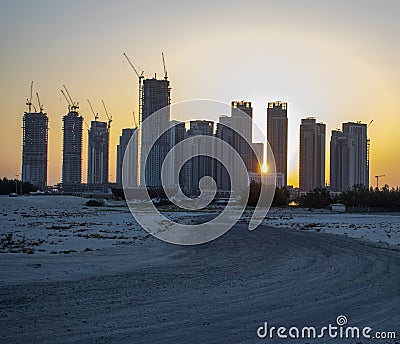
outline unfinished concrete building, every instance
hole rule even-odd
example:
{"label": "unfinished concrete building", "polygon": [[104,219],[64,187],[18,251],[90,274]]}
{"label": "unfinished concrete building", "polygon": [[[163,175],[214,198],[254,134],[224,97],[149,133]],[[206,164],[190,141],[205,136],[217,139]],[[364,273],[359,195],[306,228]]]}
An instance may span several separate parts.
{"label": "unfinished concrete building", "polygon": [[29,182],[43,190],[47,184],[47,163],[48,141],[48,118],[41,108],[39,112],[25,112],[23,118],[23,137],[22,160],[22,181]]}
{"label": "unfinished concrete building", "polygon": [[[142,158],[148,155],[146,162],[141,158],[140,185],[152,188],[162,188],[161,175],[161,171],[162,163],[168,151],[168,135],[165,131],[169,128],[170,114],[170,85],[167,79],[161,80],[154,78],[152,79],[145,79],[143,83],[142,106],[143,106],[141,122],[142,124],[140,142],[140,153]],[[158,115],[152,116],[155,112]]]}
{"label": "unfinished concrete building", "polygon": [[63,154],[62,179],[63,189],[73,189],[81,185],[82,169],[82,131],[83,119],[74,108],[70,112],[63,117]]}
{"label": "unfinished concrete building", "polygon": [[103,185],[108,184],[108,176],[109,154],[109,132],[107,124],[108,123],[95,120],[91,122],[91,127],[89,132],[88,153],[88,165],[87,184],[101,184]]}

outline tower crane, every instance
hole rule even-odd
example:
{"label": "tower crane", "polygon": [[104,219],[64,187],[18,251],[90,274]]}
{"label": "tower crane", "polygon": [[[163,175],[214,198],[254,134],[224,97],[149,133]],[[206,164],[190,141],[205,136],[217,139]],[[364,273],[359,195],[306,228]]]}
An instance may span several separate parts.
{"label": "tower crane", "polygon": [[141,184],[141,178],[142,180],[141,171],[142,162],[141,159],[141,128],[140,126],[142,122],[143,97],[143,87],[144,71],[142,70],[139,75],[139,73],[133,64],[130,60],[126,53],[122,53],[135,73],[138,78],[138,88],[139,96],[138,103],[139,111],[138,120],[139,124],[138,131],[138,146],[137,167],[138,165],[137,174],[137,181],[138,185]]}
{"label": "tower crane", "polygon": [[110,131],[112,119],[112,116],[109,116],[107,109],[105,105],[104,100],[102,100],[102,103],[106,114],[108,119],[108,131]]}
{"label": "tower crane", "polygon": [[39,108],[39,112],[42,113],[43,111],[43,106],[40,102],[39,94],[40,93],[36,92],[36,95]]}
{"label": "tower crane", "polygon": [[93,114],[93,115],[96,122],[99,117],[98,113],[95,113],[95,112],[91,104],[89,99],[87,99],[87,101]]}
{"label": "tower crane", "polygon": [[384,177],[386,176],[384,175],[376,175],[375,177],[377,182],[376,187],[378,190],[379,188],[379,178]]}
{"label": "tower crane", "polygon": [[137,76],[138,78],[139,84],[138,89],[139,87],[139,97],[138,101],[139,105],[139,124],[141,124],[142,116],[142,104],[143,106],[142,99],[143,87],[144,71],[141,71],[140,74],[133,64],[129,58],[126,53],[123,53],[124,56],[133,70]]}
{"label": "tower crane", "polygon": [[76,112],[79,108],[79,102],[77,102],[73,101],[73,100],[66,85],[63,85],[63,86],[68,97],[70,101],[70,109],[71,111],[75,111]]}
{"label": "tower crane", "polygon": [[168,78],[166,66],[164,55],[163,51],[162,53],[162,58],[164,73],[164,79],[167,80],[168,80]]}

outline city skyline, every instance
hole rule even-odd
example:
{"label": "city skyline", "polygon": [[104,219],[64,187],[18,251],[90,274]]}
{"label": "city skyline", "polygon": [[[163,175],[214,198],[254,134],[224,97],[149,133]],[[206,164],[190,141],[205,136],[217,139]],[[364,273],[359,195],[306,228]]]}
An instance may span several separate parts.
{"label": "city skyline", "polygon": [[[265,130],[267,101],[281,100],[289,104],[288,184],[298,186],[298,128],[302,117],[315,116],[327,124],[327,134],[344,122],[355,121],[374,122],[369,131],[371,146],[370,185],[374,183],[374,175],[386,174],[380,183],[395,186],[400,184],[396,172],[399,166],[396,156],[399,139],[396,133],[396,122],[400,106],[397,95],[400,88],[398,63],[399,49],[392,45],[400,26],[395,19],[400,4],[392,1],[366,2],[364,6],[339,2],[331,5],[307,1],[301,9],[292,2],[278,5],[253,2],[247,9],[253,20],[247,21],[245,27],[237,28],[227,14],[223,5],[214,4],[215,11],[211,14],[192,3],[183,4],[160,5],[160,13],[164,12],[167,16],[151,12],[146,4],[122,2],[117,6],[100,2],[93,14],[89,2],[78,6],[73,4],[63,10],[64,5],[41,1],[28,12],[22,3],[5,2],[1,4],[2,54],[2,76],[0,90],[7,100],[2,102],[1,154],[8,157],[0,166],[0,175],[13,178],[21,169],[22,114],[25,110],[24,101],[29,92],[29,83],[33,79],[39,90],[49,121],[48,181],[51,185],[61,181],[62,118],[68,111],[59,91],[65,82],[81,105],[81,114],[90,122],[90,110],[84,102],[86,98],[92,99],[96,110],[101,109],[100,99],[104,98],[113,117],[110,142],[110,166],[115,166],[117,142],[122,128],[133,127],[132,108],[137,113],[137,81],[121,54],[125,50],[145,72],[146,77],[162,74],[161,51],[165,52],[169,76],[174,89],[173,102],[197,98],[214,99],[228,103],[233,99],[245,99],[252,102],[255,121]],[[285,13],[288,25],[278,32],[273,26],[278,21],[271,15],[267,21],[259,19],[272,12]],[[87,167],[87,132],[83,132],[82,176],[85,182]],[[68,18],[65,14],[77,8],[76,25],[66,30],[63,22]],[[137,18],[140,23],[130,23],[125,17],[135,5],[144,15]],[[140,29],[150,16],[159,19],[152,34]],[[86,19],[93,15],[93,20],[109,19],[111,24],[101,27],[89,25]],[[33,26],[27,26],[25,17],[41,13],[41,22]],[[250,47],[251,53],[238,51],[237,40]],[[52,44],[42,55],[41,41]],[[110,168],[110,181],[116,180],[115,168]],[[79,55],[70,47],[73,43],[81,48]],[[207,28],[202,25],[205,13],[209,24]],[[158,29],[164,29],[162,38],[157,38]],[[236,4],[234,13],[242,5]],[[223,26],[234,28],[228,32]],[[107,120],[103,113],[101,120]]]}
{"label": "city skyline", "polygon": [[[299,186],[287,184],[286,172],[288,164],[287,153],[288,103],[279,101],[267,103],[267,139],[277,164],[277,187],[287,186],[298,187],[301,192],[308,191],[321,187],[330,186],[331,191],[344,191],[358,184],[369,186],[370,142],[367,132],[373,121],[368,124],[359,121],[342,123],[342,129],[332,130],[331,137],[330,150],[326,152],[326,124],[317,122],[314,117],[303,118],[300,125],[299,150]],[[74,184],[101,184],[115,183],[120,187],[122,182],[122,162],[125,151],[133,132],[138,128],[123,128],[116,149],[116,159],[114,168],[117,178],[111,182],[108,178],[113,168],[110,164],[109,151],[114,148],[109,146],[110,127],[112,120],[106,111],[109,122],[98,121],[98,113],[93,113],[95,119],[88,128],[88,166],[86,183],[81,179],[82,128],[83,117],[78,113],[79,103],[72,102],[73,106],[69,105],[67,114],[63,116],[63,172],[61,184],[67,189]],[[158,81],[155,77],[151,79],[144,79],[145,90],[142,94],[146,118],[161,109],[161,114],[140,128],[142,153],[146,151],[144,143],[167,128],[175,122],[185,127],[185,123],[170,118],[170,106],[164,107],[169,101],[171,88],[167,79]],[[253,135],[253,109],[250,101],[231,101],[231,116],[224,114],[218,116],[218,121],[209,121],[202,119],[185,121],[189,125],[188,136],[194,129],[193,124],[211,123],[216,125],[216,132],[212,131],[212,135],[218,136],[218,126],[227,124],[251,142]],[[350,145],[355,146],[352,150],[354,167],[344,167],[346,172],[335,172],[340,169],[332,153],[336,137],[345,137],[351,134]],[[151,168],[146,173],[146,184],[151,187],[162,186],[157,176],[161,173],[161,162],[170,144],[165,134],[157,140],[157,145],[165,146],[165,152],[150,159]],[[28,111],[24,113],[23,122],[30,116],[39,124],[41,117],[46,116],[46,159],[35,168],[47,169],[47,141],[48,121],[47,114],[43,112],[42,104],[38,102],[39,112],[29,99],[27,101]],[[27,174],[25,147],[30,147],[29,138],[42,141],[42,134],[33,134],[41,128],[41,124],[36,128],[24,129],[24,137],[22,153],[22,176]],[[250,173],[253,169],[254,161],[246,147],[235,147],[241,156]],[[354,174],[340,188],[337,183],[337,173]],[[74,183],[65,183],[65,167],[69,174],[76,174]],[[47,177],[47,172],[38,178],[44,181],[36,184],[44,188]],[[269,168],[261,162],[259,169],[264,175]],[[144,168],[136,155],[138,172]],[[325,179],[326,169],[331,172],[329,180]],[[71,122],[67,131],[65,126],[67,119]],[[66,159],[66,146],[69,154],[72,159]],[[25,181],[29,181],[36,178],[25,177]],[[253,141],[252,145],[265,144]],[[325,160],[328,152],[331,161]],[[139,183],[144,185],[144,179]],[[141,122],[134,119],[135,123]],[[79,141],[79,147],[75,146]],[[75,166],[70,164],[74,161]]]}

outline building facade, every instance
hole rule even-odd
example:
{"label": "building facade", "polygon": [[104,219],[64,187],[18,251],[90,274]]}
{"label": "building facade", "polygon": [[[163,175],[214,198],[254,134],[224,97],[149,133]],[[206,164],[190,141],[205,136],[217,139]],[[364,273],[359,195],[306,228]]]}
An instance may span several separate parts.
{"label": "building facade", "polygon": [[[170,117],[170,86],[169,81],[165,79],[161,80],[155,78],[151,79],[145,79],[143,83],[141,128],[139,148],[140,150],[140,185],[150,188],[162,188],[161,175],[161,171],[162,163],[167,153],[169,147],[167,131],[169,127]],[[155,113],[158,113],[154,116],[151,116]],[[147,160],[143,158],[147,156]]]}
{"label": "building facade", "polygon": [[303,192],[308,192],[318,188],[325,188],[325,147],[326,125],[322,123],[317,123],[315,118],[306,118],[301,120],[300,131],[299,160],[299,189]]}
{"label": "building facade", "polygon": [[267,112],[267,139],[268,141],[275,159],[276,171],[277,174],[282,174],[283,186],[287,186],[287,165],[288,157],[287,153],[288,149],[288,128],[287,103],[284,102],[277,101],[268,103]]}
{"label": "building facade", "polygon": [[46,113],[41,111],[39,112],[26,112],[23,117],[23,136],[22,159],[22,182],[29,182],[43,190],[47,184],[47,165],[48,143],[48,118]]}
{"label": "building facade", "polygon": [[103,185],[108,184],[109,150],[109,132],[108,127],[106,122],[96,121],[92,121],[91,126],[89,131],[88,152],[88,163],[87,184],[99,184]]}
{"label": "building facade", "polygon": [[332,131],[330,146],[330,190],[334,192],[343,192],[355,185],[355,143],[353,135],[337,130]]}
{"label": "building facade", "polygon": [[204,176],[209,176],[215,179],[215,161],[212,157],[201,154],[203,152],[210,152],[210,156],[215,148],[212,142],[206,137],[194,138],[197,136],[213,136],[214,132],[214,122],[203,120],[198,120],[194,121],[190,121],[190,127],[187,133],[188,143],[185,148],[189,150],[188,155],[193,157],[186,163],[185,169],[186,173],[187,192],[191,196],[198,196],[200,191],[199,186],[200,181]]}
{"label": "building facade", "polygon": [[362,185],[369,188],[369,169],[368,148],[369,142],[367,136],[367,125],[359,122],[348,122],[342,124],[342,131],[336,130],[332,131],[330,150],[330,187],[333,192],[344,192],[356,185]]}
{"label": "building facade", "polygon": [[187,135],[185,122],[183,122],[174,120],[170,122],[170,127],[168,131],[168,135],[169,145],[168,152],[171,153],[171,158],[170,163],[167,170],[168,172],[166,176],[166,186],[172,188],[177,188],[178,184],[184,192],[187,191],[188,177],[189,170],[187,164],[183,164],[183,166],[180,166],[184,156],[184,150],[187,146],[178,144],[185,139]]}
{"label": "building facade", "polygon": [[82,130],[83,118],[79,115],[77,111],[70,111],[67,115],[63,116],[63,154],[62,177],[62,181],[63,189],[72,189],[77,186],[80,186],[82,178]]}
{"label": "building facade", "polygon": [[246,101],[231,101],[231,112],[230,123],[223,122],[229,120],[229,117],[221,117],[222,123],[226,125],[229,124],[231,128],[235,130],[240,136],[237,136],[234,145],[235,150],[238,152],[245,164],[248,172],[253,172],[253,167],[252,165],[254,160],[252,148],[251,144],[253,132],[252,134],[253,109],[250,102]]}
{"label": "building facade", "polygon": [[[216,137],[232,146],[239,155],[245,166],[247,171],[247,180],[242,179],[242,176],[238,175],[234,176],[236,171],[231,172],[230,176],[225,168],[221,165],[215,169],[216,182],[219,190],[224,191],[231,190],[231,178],[237,178],[237,180],[243,180],[243,183],[239,183],[239,192],[247,187],[250,181],[261,182],[261,168],[264,161],[264,145],[261,143],[252,143],[253,129],[253,109],[250,101],[231,101],[231,116],[220,116],[216,132]],[[226,161],[230,161],[234,159],[231,152],[224,150],[222,145],[218,145],[219,153]]]}
{"label": "building facade", "polygon": [[122,173],[124,158],[126,159],[126,166],[129,171],[128,175],[130,180],[129,185],[133,187],[137,185],[137,173],[135,173],[137,170],[137,143],[132,141],[130,144],[131,148],[128,150],[129,154],[125,155],[128,145],[134,133],[138,129],[128,128],[124,128],[121,135],[119,139],[119,144],[117,145],[116,166],[116,182],[119,187],[121,187],[123,183]]}
{"label": "building facade", "polygon": [[355,146],[355,172],[354,181],[355,185],[361,185],[369,187],[369,162],[368,151],[369,141],[367,135],[367,124],[358,122],[348,122],[342,124],[342,129],[343,133],[347,133],[353,135]]}
{"label": "building facade", "polygon": [[261,174],[262,172],[262,167],[264,163],[264,144],[259,142],[257,143],[253,143],[252,145],[253,153],[254,153],[252,165],[252,172],[257,174]]}

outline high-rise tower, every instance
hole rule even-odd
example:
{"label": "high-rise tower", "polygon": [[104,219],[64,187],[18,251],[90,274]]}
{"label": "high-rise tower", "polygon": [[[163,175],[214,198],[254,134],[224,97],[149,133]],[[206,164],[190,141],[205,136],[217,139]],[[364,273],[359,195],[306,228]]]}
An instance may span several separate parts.
{"label": "high-rise tower", "polygon": [[267,139],[270,145],[272,152],[274,155],[276,167],[276,173],[281,175],[283,185],[277,185],[280,186],[287,186],[287,168],[288,132],[287,103],[283,102],[277,101],[268,103],[267,114]]}
{"label": "high-rise tower", "polygon": [[[231,128],[235,130],[241,137],[237,137],[234,147],[241,157],[246,166],[247,170],[250,172],[252,171],[253,155],[251,144],[252,142],[252,127],[253,109],[250,102],[246,101],[232,101],[231,106],[231,113],[230,122]],[[224,124],[224,122],[228,121],[228,117],[220,117],[220,123]]]}
{"label": "high-rise tower", "polygon": [[330,144],[330,187],[331,191],[338,192],[346,191],[350,188],[355,185],[355,146],[354,137],[352,134],[344,133],[339,130],[333,130],[332,132]]}
{"label": "high-rise tower", "polygon": [[180,166],[181,160],[184,155],[185,150],[188,149],[187,145],[180,145],[178,144],[186,138],[187,134],[185,123],[180,121],[172,120],[170,123],[170,127],[168,133],[169,148],[168,150],[171,155],[169,162],[168,161],[169,166],[165,165],[167,168],[166,180],[164,182],[164,186],[171,188],[175,188],[179,185],[186,191],[188,190],[189,170],[188,164],[183,164],[183,166]]}
{"label": "high-rise tower", "polygon": [[[162,187],[161,182],[161,171],[162,163],[168,151],[168,132],[170,117],[170,88],[168,79],[159,80],[154,78],[152,79],[145,79],[143,83],[142,104],[141,134],[140,161],[140,185],[152,188],[158,188]],[[147,154],[147,161],[143,160]],[[152,116],[156,111],[158,115]]]}
{"label": "high-rise tower", "polygon": [[108,183],[109,146],[109,133],[107,123],[95,120],[91,122],[91,127],[89,132],[88,153],[88,166],[87,183],[90,184],[103,184],[103,185]]}
{"label": "high-rise tower", "polygon": [[342,131],[336,130],[332,131],[330,151],[330,178],[331,190],[341,192],[346,191],[356,185],[369,186],[368,150],[367,125],[362,123],[349,122],[342,124]]}
{"label": "high-rise tower", "polygon": [[[130,143],[131,148],[127,156],[125,157],[126,150],[131,139],[137,128],[123,128],[122,131],[122,135],[120,136],[119,143],[117,146],[116,171],[116,182],[118,186],[122,186],[122,174],[123,162],[126,158],[126,166],[129,170],[130,173],[127,174],[131,180],[128,186],[136,186],[137,178],[136,179],[137,163],[137,145],[136,140]],[[132,138],[137,140],[137,137]]]}
{"label": "high-rise tower", "polygon": [[323,188],[325,185],[325,141],[326,125],[322,123],[317,123],[315,118],[306,118],[301,120],[300,131],[300,141],[299,164],[299,177],[300,191],[304,191],[306,192],[314,190],[316,188]]}
{"label": "high-rise tower", "polygon": [[342,124],[342,129],[343,133],[348,133],[353,135],[355,144],[355,172],[354,181],[356,185],[361,185],[369,187],[369,172],[368,149],[367,124],[359,122],[348,122]]}
{"label": "high-rise tower", "polygon": [[[31,82],[30,97],[27,101],[28,111],[24,113],[23,120],[23,136],[22,159],[22,182],[29,182],[43,190],[46,186],[47,182],[47,164],[48,142],[48,119],[47,114],[43,112],[43,107],[40,102],[38,93],[36,93],[39,107],[39,113],[32,103],[32,97],[33,81]],[[31,111],[33,106],[34,112]]]}
{"label": "high-rise tower", "polygon": [[[211,154],[214,148],[212,143],[206,136],[212,136],[214,129],[214,122],[205,120],[196,120],[194,121],[190,121],[190,129],[187,131],[188,143],[186,147],[189,151],[189,155],[194,157],[187,162],[188,177],[187,182],[190,195],[198,195],[199,189],[199,183],[202,178],[206,176],[214,177],[214,161],[212,157],[201,154],[202,150]],[[203,136],[200,138],[195,138],[197,136]],[[196,141],[192,140],[193,137]]]}
{"label": "high-rise tower", "polygon": [[78,113],[76,107],[70,109],[69,113],[63,116],[63,154],[62,179],[63,189],[69,189],[81,184],[82,170],[82,130],[83,118]]}
{"label": "high-rise tower", "polygon": [[[238,154],[246,167],[248,173],[254,172],[254,162],[256,158],[252,148],[252,123],[253,109],[250,102],[246,101],[231,101],[231,116],[221,116],[217,125],[216,136],[220,139],[231,145]],[[230,177],[224,167],[216,162],[215,172],[218,189],[226,191],[231,189]],[[220,155],[225,157],[225,159],[230,160],[234,159],[228,151],[227,153],[221,144],[217,148]],[[242,185],[243,189],[247,186],[246,185]]]}
{"label": "high-rise tower", "polygon": [[22,182],[29,182],[42,189],[46,188],[47,180],[47,163],[48,141],[48,118],[46,113],[41,111],[39,112],[26,112],[23,117],[23,141],[22,164]]}

